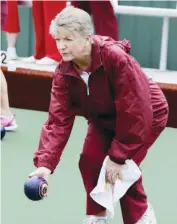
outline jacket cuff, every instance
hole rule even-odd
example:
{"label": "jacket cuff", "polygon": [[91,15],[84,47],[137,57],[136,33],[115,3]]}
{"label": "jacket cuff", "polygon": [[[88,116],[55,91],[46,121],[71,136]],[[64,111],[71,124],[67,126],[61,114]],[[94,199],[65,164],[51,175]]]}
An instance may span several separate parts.
{"label": "jacket cuff", "polygon": [[55,169],[51,164],[44,162],[40,161],[42,162],[38,162],[37,164],[34,164],[37,168],[42,167],[48,168],[51,172],[51,174],[53,174]]}
{"label": "jacket cuff", "polygon": [[120,165],[124,165],[125,164],[125,160],[122,160],[118,158],[116,158],[113,156],[109,156],[110,160],[114,162],[115,163],[116,163]]}
{"label": "jacket cuff", "polygon": [[126,159],[127,159],[128,155],[127,154],[127,150],[125,150],[121,148],[121,144],[119,145],[118,141],[114,139],[112,142],[111,147],[108,152],[108,156],[109,155],[111,160],[116,163],[120,164],[124,164]]}

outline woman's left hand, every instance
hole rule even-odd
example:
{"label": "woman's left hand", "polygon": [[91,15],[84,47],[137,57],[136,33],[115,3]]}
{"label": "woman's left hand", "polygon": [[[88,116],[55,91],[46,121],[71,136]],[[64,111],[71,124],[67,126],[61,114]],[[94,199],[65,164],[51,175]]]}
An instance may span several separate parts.
{"label": "woman's left hand", "polygon": [[115,182],[117,179],[121,179],[121,173],[123,165],[120,165],[114,162],[109,158],[106,165],[106,181],[110,183],[111,184],[115,184]]}

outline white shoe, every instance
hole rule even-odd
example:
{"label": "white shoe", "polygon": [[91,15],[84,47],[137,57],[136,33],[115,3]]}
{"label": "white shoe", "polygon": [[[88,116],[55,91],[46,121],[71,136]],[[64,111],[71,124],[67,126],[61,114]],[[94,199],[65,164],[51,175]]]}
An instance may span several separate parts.
{"label": "white shoe", "polygon": [[41,65],[54,65],[58,63],[58,62],[50,58],[46,57],[45,57],[41,59],[37,61],[36,60],[36,64]]}
{"label": "white shoe", "polygon": [[151,204],[148,203],[148,207],[145,213],[144,214],[136,224],[157,224],[157,223],[154,211],[151,205]]}
{"label": "white shoe", "polygon": [[30,56],[32,57],[24,58],[21,60],[25,63],[36,63],[36,60],[34,56]]}
{"label": "white shoe", "polygon": [[16,48],[14,47],[8,47],[7,50],[7,59],[10,60],[17,60],[18,57],[16,52]]}
{"label": "white shoe", "polygon": [[83,224],[108,224],[107,219],[107,218],[98,217],[94,216],[90,216],[85,220],[84,220]]}

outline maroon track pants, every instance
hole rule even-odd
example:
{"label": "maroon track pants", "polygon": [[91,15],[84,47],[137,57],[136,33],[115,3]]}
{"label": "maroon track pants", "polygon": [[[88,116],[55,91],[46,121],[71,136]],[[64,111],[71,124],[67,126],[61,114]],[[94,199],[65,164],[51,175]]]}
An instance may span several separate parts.
{"label": "maroon track pants", "polygon": [[[87,202],[86,215],[95,215],[106,209],[93,201],[89,194],[97,184],[97,182],[102,164],[104,160],[108,153],[108,149],[110,148],[111,142],[114,136],[113,132],[109,131],[101,130],[94,124],[90,123],[88,128],[88,132],[84,144],[83,151],[80,158],[79,165],[80,170],[83,180],[87,195]],[[120,199],[120,203],[124,222],[124,224],[135,224],[145,212],[147,208],[147,197],[144,191],[142,183],[142,176],[136,183],[132,185],[124,196]],[[149,148],[156,140],[160,134],[165,128],[168,116],[168,105],[167,107],[155,112],[152,130],[152,135],[149,144],[142,144],[138,146],[136,153],[131,158],[139,165],[145,157]]]}

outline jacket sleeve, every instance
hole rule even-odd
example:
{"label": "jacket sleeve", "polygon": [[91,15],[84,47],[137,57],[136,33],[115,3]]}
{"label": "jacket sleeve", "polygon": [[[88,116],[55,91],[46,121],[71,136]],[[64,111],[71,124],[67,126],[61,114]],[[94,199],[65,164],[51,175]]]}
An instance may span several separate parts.
{"label": "jacket sleeve", "polygon": [[110,158],[114,161],[123,164],[126,159],[132,159],[142,144],[145,144],[149,141],[152,128],[153,113],[151,103],[151,95],[149,91],[149,87],[148,80],[138,63],[130,56],[125,53],[121,53],[117,55],[114,52],[112,55],[114,63],[112,67],[114,82],[115,105],[116,107],[116,133],[115,137],[112,142],[109,151]]}
{"label": "jacket sleeve", "polygon": [[75,115],[70,108],[68,94],[68,87],[64,77],[59,74],[54,74],[53,83],[52,81],[51,99],[49,109],[49,113],[48,120],[44,124],[42,128],[38,149],[35,153],[33,159],[35,167],[44,167],[48,168],[53,172],[58,164],[63,150],[69,138],[71,132],[75,117]]}

